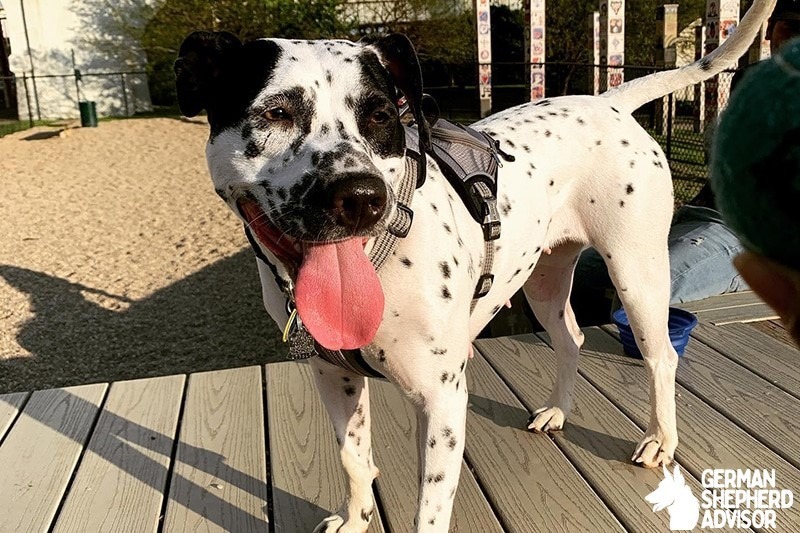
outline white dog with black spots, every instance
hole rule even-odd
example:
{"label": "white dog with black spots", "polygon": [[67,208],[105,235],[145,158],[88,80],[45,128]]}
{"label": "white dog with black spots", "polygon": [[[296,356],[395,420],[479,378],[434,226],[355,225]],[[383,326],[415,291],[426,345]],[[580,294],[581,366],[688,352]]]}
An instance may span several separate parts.
{"label": "white dog with black spots", "polygon": [[[287,324],[286,294],[292,294],[303,323],[318,344],[332,350],[360,348],[367,363],[401,388],[417,409],[419,457],[418,532],[447,532],[464,448],[468,393],[465,372],[472,341],[507,300],[522,287],[535,315],[550,335],[558,360],[557,378],[548,402],[532,414],[528,429],[538,432],[559,430],[570,413],[582,336],[569,302],[573,271],[580,252],[590,244],[602,253],[626,311],[648,370],[651,408],[649,426],[631,459],[649,468],[671,462],[678,442],[674,398],[677,357],[667,335],[669,280],[667,239],[673,208],[672,180],[662,148],[634,120],[630,113],[644,103],[717,74],[744,53],[775,4],[773,0],[757,0],[735,32],[719,49],[689,66],[636,79],[598,97],[572,96],[545,99],[504,110],[472,125],[499,141],[501,149],[515,157],[500,168],[497,196],[503,234],[495,243],[494,285],[470,313],[470,302],[484,262],[484,235],[433,160],[428,157],[426,182],[413,193],[413,227],[377,274],[367,256],[376,236],[384,232],[397,207],[397,189],[404,175],[405,139],[396,104],[402,92],[418,119],[421,78],[414,48],[404,36],[390,35],[364,42],[263,39],[242,43],[229,33],[195,32],[184,41],[175,67],[180,107],[188,117],[206,109],[211,129],[206,155],[216,191],[250,228],[264,260],[258,261],[265,306],[281,330]],[[368,382],[364,377],[314,358],[311,362],[322,399],[330,413],[348,481],[347,499],[339,511],[319,525],[317,531],[364,532],[373,514],[372,482],[379,471],[372,458]]]}

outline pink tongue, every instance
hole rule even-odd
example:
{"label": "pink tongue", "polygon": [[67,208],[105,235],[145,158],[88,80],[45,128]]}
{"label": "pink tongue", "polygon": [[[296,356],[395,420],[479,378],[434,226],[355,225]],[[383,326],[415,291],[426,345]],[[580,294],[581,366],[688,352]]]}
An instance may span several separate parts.
{"label": "pink tongue", "polygon": [[381,322],[384,306],[384,296],[381,285],[373,266],[364,252],[362,238],[355,238],[331,244],[314,244],[305,246],[304,257],[297,276],[295,293],[297,310],[304,325],[318,343],[331,350],[360,348],[370,343],[374,337]]}

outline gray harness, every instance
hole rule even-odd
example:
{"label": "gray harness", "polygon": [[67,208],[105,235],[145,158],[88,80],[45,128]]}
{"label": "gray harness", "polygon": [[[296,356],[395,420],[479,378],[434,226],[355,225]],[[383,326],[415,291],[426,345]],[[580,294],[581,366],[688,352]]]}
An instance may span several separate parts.
{"label": "gray harness", "polygon": [[[407,237],[413,222],[413,211],[410,206],[415,190],[423,185],[426,177],[426,155],[434,159],[475,220],[481,225],[484,234],[485,250],[482,272],[474,291],[470,312],[474,310],[477,301],[490,291],[494,277],[491,273],[494,255],[494,241],[500,237],[500,222],[497,209],[497,174],[501,156],[509,162],[514,159],[499,148],[499,143],[484,133],[440,119],[434,121],[431,128],[431,149],[427,154],[422,150],[417,127],[406,126],[405,174],[397,193],[397,209],[385,232],[376,238],[369,257],[375,269],[379,270],[397,246],[397,239]],[[290,359],[301,359],[317,356],[330,363],[360,375],[381,378],[385,377],[366,362],[360,350],[328,350],[317,343],[302,325],[295,309],[291,289],[277,274],[277,270],[264,255],[246,226],[245,232],[257,257],[269,266],[279,285],[287,295],[287,311],[290,316],[284,336],[285,342],[288,336]],[[419,147],[415,152],[411,146]]]}

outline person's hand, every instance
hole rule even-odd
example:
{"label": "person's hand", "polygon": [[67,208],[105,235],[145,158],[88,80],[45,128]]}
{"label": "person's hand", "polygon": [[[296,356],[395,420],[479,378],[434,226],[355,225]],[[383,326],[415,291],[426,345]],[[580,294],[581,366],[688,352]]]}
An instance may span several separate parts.
{"label": "person's hand", "polygon": [[789,268],[764,257],[759,254],[747,251],[734,258],[734,264],[752,290],[777,312],[796,342],[800,345],[800,282],[800,272]]}

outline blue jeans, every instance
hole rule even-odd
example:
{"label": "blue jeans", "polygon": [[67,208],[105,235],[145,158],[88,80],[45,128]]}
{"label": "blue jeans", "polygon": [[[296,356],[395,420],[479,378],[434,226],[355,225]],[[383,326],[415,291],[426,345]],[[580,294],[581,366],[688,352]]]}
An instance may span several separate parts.
{"label": "blue jeans", "polygon": [[[671,304],[687,302],[725,293],[744,290],[748,288],[732,264],[733,257],[743,251],[743,247],[734,234],[725,225],[717,211],[705,207],[683,206],[674,215],[668,241],[670,261],[671,289]],[[607,313],[610,301],[614,300],[614,288],[602,257],[591,247],[583,252],[576,267],[572,301],[578,315],[582,310],[603,305]],[[606,301],[600,304],[593,301],[598,299]]]}

